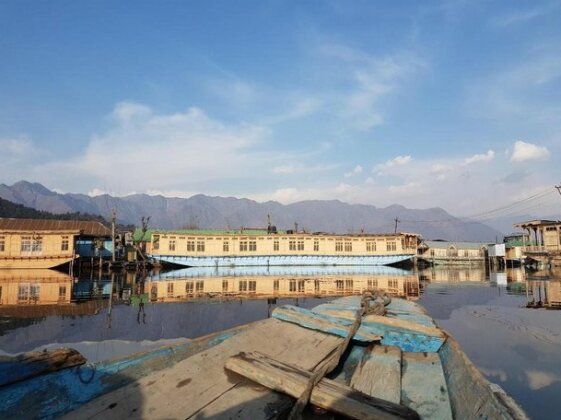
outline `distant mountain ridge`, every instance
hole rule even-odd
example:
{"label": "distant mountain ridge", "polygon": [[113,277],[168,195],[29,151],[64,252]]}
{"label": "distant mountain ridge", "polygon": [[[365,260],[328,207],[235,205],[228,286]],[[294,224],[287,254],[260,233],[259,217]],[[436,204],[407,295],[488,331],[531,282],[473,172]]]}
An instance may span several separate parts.
{"label": "distant mountain ridge", "polygon": [[265,227],[269,213],[275,226],[281,229],[292,229],[297,222],[300,230],[340,233],[353,233],[362,232],[381,233],[394,232],[394,219],[399,217],[398,231],[421,233],[425,239],[437,239],[490,242],[502,239],[502,233],[481,223],[464,221],[451,215],[441,208],[419,209],[409,209],[399,205],[380,208],[371,205],[349,204],[336,200],[309,200],[286,205],[273,201],[260,203],[246,198],[213,197],[200,194],[187,198],[175,198],[138,194],[122,197],[103,195],[93,197],[83,194],[60,194],[52,191],[40,184],[21,181],[10,186],[0,183],[0,197],[10,201],[40,210],[59,214],[71,212],[98,214],[108,217],[112,209],[116,209],[119,223],[139,225],[142,216],[151,216],[149,227],[165,229]]}

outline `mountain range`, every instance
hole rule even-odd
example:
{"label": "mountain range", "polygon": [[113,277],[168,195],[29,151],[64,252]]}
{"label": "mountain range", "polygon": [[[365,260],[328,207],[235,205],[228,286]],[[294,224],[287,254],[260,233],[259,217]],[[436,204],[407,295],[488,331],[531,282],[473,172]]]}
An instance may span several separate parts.
{"label": "mountain range", "polygon": [[20,181],[10,186],[0,183],[0,198],[32,208],[57,214],[78,212],[101,215],[108,218],[113,208],[117,210],[117,222],[124,224],[140,224],[141,217],[150,216],[149,227],[165,229],[196,228],[217,228],[266,227],[269,214],[272,222],[280,229],[294,229],[296,222],[299,228],[312,232],[353,233],[361,232],[380,233],[394,232],[395,218],[399,219],[397,231],[419,233],[426,239],[436,239],[491,242],[502,239],[503,233],[487,225],[454,217],[441,208],[419,209],[409,209],[399,205],[380,208],[371,205],[349,204],[336,200],[309,200],[286,205],[274,201],[258,202],[245,198],[215,197],[200,194],[187,198],[175,198],[158,195],[136,194],[123,197],[114,197],[109,195],[89,196],[84,194],[60,193],[52,191],[38,183]]}

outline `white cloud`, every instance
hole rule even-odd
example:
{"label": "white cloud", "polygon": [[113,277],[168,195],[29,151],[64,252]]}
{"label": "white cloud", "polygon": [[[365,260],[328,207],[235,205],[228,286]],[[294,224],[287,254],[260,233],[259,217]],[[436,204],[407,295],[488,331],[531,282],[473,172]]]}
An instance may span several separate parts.
{"label": "white cloud", "polygon": [[363,167],[360,165],[356,165],[353,170],[344,174],[344,177],[347,178],[357,175],[361,174],[363,171]]}
{"label": "white cloud", "polygon": [[544,388],[556,382],[561,380],[559,376],[549,372],[533,370],[526,370],[525,372],[530,389],[534,391]]}
{"label": "white cloud", "polygon": [[533,144],[522,141],[516,141],[514,145],[514,149],[510,160],[513,162],[521,162],[531,160],[540,160],[547,159],[550,155],[550,153],[546,147]]}
{"label": "white cloud", "polygon": [[464,163],[465,165],[469,165],[474,163],[489,162],[493,160],[496,153],[492,150],[488,150],[486,154],[477,154],[465,159]]}
{"label": "white cloud", "polygon": [[385,175],[387,170],[391,168],[402,166],[408,164],[414,160],[410,155],[401,155],[389,160],[382,164],[379,164],[374,167],[373,172],[377,172],[378,175]]}

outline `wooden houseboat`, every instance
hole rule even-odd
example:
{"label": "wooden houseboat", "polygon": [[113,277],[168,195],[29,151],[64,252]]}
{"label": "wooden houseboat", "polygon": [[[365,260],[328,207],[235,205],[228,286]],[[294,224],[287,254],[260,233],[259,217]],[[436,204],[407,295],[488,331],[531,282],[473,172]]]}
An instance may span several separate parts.
{"label": "wooden houseboat", "polygon": [[488,245],[484,243],[470,242],[459,242],[436,240],[424,240],[419,244],[418,251],[418,259],[433,265],[437,265],[441,264],[448,265],[480,265],[484,264]]}
{"label": "wooden houseboat", "polygon": [[111,236],[111,231],[102,224],[95,221],[81,221],[47,220],[0,218],[0,269],[10,269],[53,268],[70,262],[79,255],[76,247],[78,242],[83,244],[88,243],[90,248],[97,238],[106,238]]}
{"label": "wooden houseboat", "polygon": [[342,235],[318,233],[269,233],[265,230],[244,230],[240,231],[186,231],[168,232],[162,231],[152,233],[149,256],[155,260],[190,267],[268,266],[367,265],[387,265],[410,259],[415,257],[419,235],[409,233],[387,234],[352,234]]}

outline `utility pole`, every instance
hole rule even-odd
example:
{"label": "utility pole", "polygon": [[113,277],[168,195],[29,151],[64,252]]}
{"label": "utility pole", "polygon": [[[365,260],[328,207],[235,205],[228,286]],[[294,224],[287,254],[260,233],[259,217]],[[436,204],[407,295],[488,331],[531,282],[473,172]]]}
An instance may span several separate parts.
{"label": "utility pole", "polygon": [[115,232],[116,214],[116,210],[114,207],[111,212],[111,219],[112,239],[112,258],[111,260],[113,264],[115,261]]}
{"label": "utility pole", "polygon": [[561,196],[561,184],[557,186],[555,186],[555,187]]}
{"label": "utility pole", "polygon": [[394,234],[397,234],[397,227],[399,222],[400,224],[400,221],[398,217],[397,217],[393,220],[395,221],[395,225]]}

